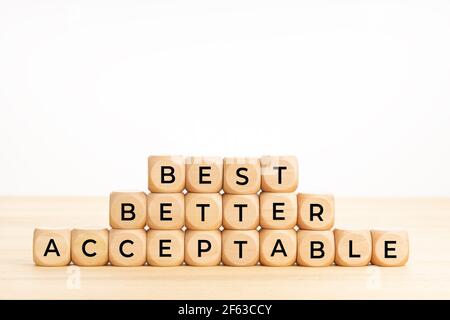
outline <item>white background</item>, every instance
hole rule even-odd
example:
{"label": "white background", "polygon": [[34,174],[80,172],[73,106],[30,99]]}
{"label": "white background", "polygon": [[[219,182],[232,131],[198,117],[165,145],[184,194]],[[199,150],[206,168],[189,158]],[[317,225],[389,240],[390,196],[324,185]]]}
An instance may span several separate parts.
{"label": "white background", "polygon": [[331,192],[337,195],[390,196],[450,196],[450,1],[229,1],[72,1],[0,0],[0,195],[106,195],[113,189],[146,189],[146,157],[151,154],[242,156],[294,154],[300,161],[300,191]]}

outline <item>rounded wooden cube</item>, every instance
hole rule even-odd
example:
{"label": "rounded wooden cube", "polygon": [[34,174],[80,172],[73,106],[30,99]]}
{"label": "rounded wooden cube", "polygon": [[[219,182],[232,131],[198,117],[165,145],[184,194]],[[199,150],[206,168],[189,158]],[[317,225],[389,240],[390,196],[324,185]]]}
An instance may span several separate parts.
{"label": "rounded wooden cube", "polygon": [[178,193],[183,191],[185,187],[185,159],[181,156],[150,156],[148,159],[148,187],[151,192],[170,193]]}
{"label": "rounded wooden cube", "polygon": [[259,198],[257,194],[247,195],[237,195],[225,194],[222,196],[223,214],[223,226],[225,229],[236,230],[247,230],[256,229],[259,224]]}
{"label": "rounded wooden cube", "polygon": [[56,267],[68,265],[71,261],[71,230],[67,229],[35,229],[33,236],[33,259],[35,264],[39,266],[47,266]]}
{"label": "rounded wooden cube", "polygon": [[147,208],[147,195],[145,192],[133,191],[119,191],[110,193],[109,208],[109,218],[111,227],[115,229],[137,229],[144,228],[146,224]]}
{"label": "rounded wooden cube", "polygon": [[371,235],[369,230],[350,230],[334,229],[335,249],[335,264],[340,266],[355,267],[365,266],[369,264],[372,256],[372,242]]}
{"label": "rounded wooden cube", "polygon": [[334,209],[334,197],[330,195],[304,194],[300,193],[297,195],[298,207],[298,225],[301,230],[311,230],[320,231],[332,229],[335,220]]}
{"label": "rounded wooden cube", "polygon": [[146,260],[146,231],[142,229],[129,230],[123,229],[111,229],[109,235],[109,258],[112,266],[132,267],[145,265]]}
{"label": "rounded wooden cube", "polygon": [[290,266],[294,264],[296,259],[297,247],[296,234],[295,230],[275,230],[263,229],[259,232],[260,238],[260,262],[262,265],[279,267],[284,266]]}
{"label": "rounded wooden cube", "polygon": [[335,256],[335,249],[334,236],[332,231],[321,231],[299,230],[297,234],[298,241],[297,252],[297,263],[302,266],[319,267],[329,266],[333,264]]}
{"label": "rounded wooden cube", "polygon": [[186,160],[186,188],[188,192],[203,193],[218,193],[222,189],[223,179],[223,159],[218,157],[188,157]]}
{"label": "rounded wooden cube", "polygon": [[225,193],[232,194],[256,194],[260,190],[261,182],[261,168],[259,159],[255,158],[224,158],[224,166],[223,189]]}
{"label": "rounded wooden cube", "polygon": [[147,198],[147,224],[150,229],[169,230],[175,230],[180,229],[184,226],[185,220],[185,202],[183,193],[150,193]]}
{"label": "rounded wooden cube", "polygon": [[108,245],[109,235],[108,229],[73,229],[71,233],[71,253],[73,264],[80,266],[102,266],[108,264],[109,258],[109,249]]}
{"label": "rounded wooden cube", "polygon": [[185,224],[187,229],[198,230],[214,230],[220,228],[222,221],[222,196],[218,193],[188,193],[185,197]]}
{"label": "rounded wooden cube", "polygon": [[185,236],[183,230],[149,230],[147,233],[147,261],[150,266],[178,266],[183,264],[184,258],[184,244]]}
{"label": "rounded wooden cube", "polygon": [[372,254],[371,263],[375,265],[386,267],[396,267],[405,265],[407,263],[409,256],[409,242],[408,233],[405,231],[389,231],[371,230],[372,242]]}
{"label": "rounded wooden cube", "polygon": [[224,265],[233,266],[253,266],[257,264],[259,259],[259,235],[257,230],[224,230],[222,233],[222,261]]}
{"label": "rounded wooden cube", "polygon": [[280,193],[262,192],[259,197],[260,203],[260,226],[264,229],[291,229],[297,224],[297,201],[295,193]]}
{"label": "rounded wooden cube", "polygon": [[207,231],[201,231],[187,230],[185,233],[185,261],[187,265],[196,266],[215,266],[220,264],[222,247],[221,242],[221,233],[219,230]]}
{"label": "rounded wooden cube", "polygon": [[261,158],[261,190],[269,192],[280,192],[287,193],[296,191],[298,184],[298,162],[296,156],[265,156]]}

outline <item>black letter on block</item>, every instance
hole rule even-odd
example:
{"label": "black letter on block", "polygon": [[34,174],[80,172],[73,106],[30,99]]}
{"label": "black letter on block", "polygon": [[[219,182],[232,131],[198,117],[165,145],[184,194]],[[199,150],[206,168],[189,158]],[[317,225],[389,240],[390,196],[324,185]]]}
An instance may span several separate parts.
{"label": "black letter on block", "polygon": [[[312,221],[314,220],[314,216],[317,216],[321,222],[324,219],[320,216],[323,214],[323,206],[319,204],[310,204],[310,221]],[[319,210],[319,212],[314,213],[314,208],[318,208]]]}
{"label": "black letter on block", "polygon": [[354,254],[353,251],[353,241],[351,240],[349,240],[349,258],[359,258],[362,256],[359,254]]}
{"label": "black letter on block", "polygon": [[210,177],[210,173],[208,172],[202,172],[205,170],[211,170],[211,166],[203,166],[199,167],[199,184],[211,184],[210,180],[206,181],[202,178],[206,177]]}
{"label": "black letter on block", "polygon": [[396,244],[396,241],[385,241],[385,258],[397,258],[397,255],[395,254],[389,254],[389,251],[395,251],[396,249],[388,246],[391,244]]}
{"label": "black letter on block", "polygon": [[[198,240],[198,257],[201,257],[202,253],[203,252],[207,252],[211,250],[211,242],[208,240]],[[202,245],[203,243],[207,244],[207,247],[203,249],[202,250]]]}
{"label": "black letter on block", "polygon": [[[161,166],[161,182],[162,184],[166,184],[173,183],[175,180],[175,174],[174,176],[175,169],[171,166]],[[166,179],[166,177],[171,177],[168,179]],[[168,170],[170,172],[165,172]]]}
{"label": "black letter on block", "polygon": [[[274,253],[283,253],[283,256],[287,257],[287,254],[282,243],[281,239],[277,239],[277,240],[273,249],[273,250],[271,254],[271,258],[272,257],[276,254]],[[277,249],[278,246],[282,247],[279,249]]]}
{"label": "black letter on block", "polygon": [[171,213],[171,210],[165,210],[164,207],[172,207],[172,203],[160,203],[160,220],[163,221],[171,221],[172,219],[172,217],[165,217],[164,214],[167,213]]}
{"label": "black letter on block", "polygon": [[236,240],[235,242],[234,240],[234,244],[238,244],[239,246],[239,258],[242,259],[243,257],[243,244],[247,244],[249,242],[247,241],[242,241],[244,240],[238,241]]}
{"label": "black letter on block", "polygon": [[[311,247],[310,249],[311,259],[318,259],[323,258],[325,254],[324,249],[323,251],[324,246],[323,242],[319,241],[311,241]],[[315,251],[316,252],[319,251],[320,253],[319,255],[315,255]],[[314,246],[319,245],[318,249]]]}
{"label": "black letter on block", "polygon": [[281,184],[282,182],[282,170],[287,170],[287,167],[285,166],[277,166],[273,167],[274,170],[278,170],[278,184]]}
{"label": "black letter on block", "polygon": [[44,256],[47,256],[48,253],[52,253],[52,252],[56,253],[57,256],[60,256],[60,254],[58,250],[54,239],[52,238],[51,238],[44,253]]}
{"label": "black letter on block", "polygon": [[127,258],[134,256],[134,253],[132,253],[126,254],[123,250],[123,246],[128,243],[130,244],[134,244],[134,241],[130,240],[125,240],[123,241],[122,241],[119,247],[119,251],[121,255]]}
{"label": "black letter on block", "polygon": [[281,213],[285,211],[282,209],[277,209],[278,206],[283,206],[286,204],[283,202],[274,202],[273,205],[273,220],[285,220],[285,217],[281,217],[277,216],[277,213]]}
{"label": "black letter on block", "polygon": [[96,252],[90,253],[89,254],[86,250],[86,246],[89,242],[90,243],[96,244],[97,242],[93,239],[88,239],[84,241],[82,245],[82,250],[83,254],[87,256],[88,257],[92,257],[96,256]]}
{"label": "black letter on block", "polygon": [[247,168],[241,167],[236,170],[236,175],[239,177],[244,179],[244,181],[237,181],[235,182],[239,185],[244,185],[248,184],[249,180],[249,178],[241,173],[241,171],[247,172],[248,170]]}
{"label": "black letter on block", "polygon": [[234,204],[234,207],[239,208],[239,222],[242,222],[243,220],[243,208],[245,208],[249,206],[246,204]]}
{"label": "black letter on block", "polygon": [[160,242],[160,249],[159,256],[162,257],[169,257],[173,256],[169,253],[163,253],[163,250],[169,250],[171,249],[170,246],[164,246],[164,243],[171,243],[171,240],[169,239],[162,239],[158,242]]}
{"label": "black letter on block", "polygon": [[[122,221],[127,221],[136,219],[135,218],[135,211],[134,213],[135,208],[134,204],[130,203],[121,203],[121,217]],[[126,214],[130,214],[131,215],[130,217],[126,217]],[[128,207],[130,208],[125,208]]]}
{"label": "black letter on block", "polygon": [[201,221],[204,222],[205,220],[205,208],[211,207],[210,206],[210,204],[197,204],[196,207],[200,207],[201,209]]}

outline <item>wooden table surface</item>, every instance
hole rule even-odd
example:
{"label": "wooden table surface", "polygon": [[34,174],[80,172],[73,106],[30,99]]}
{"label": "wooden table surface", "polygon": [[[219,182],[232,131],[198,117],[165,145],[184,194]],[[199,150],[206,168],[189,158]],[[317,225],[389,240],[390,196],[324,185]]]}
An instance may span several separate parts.
{"label": "wooden table surface", "polygon": [[32,236],[34,227],[105,227],[108,223],[108,199],[83,197],[0,197],[0,299],[417,299],[450,299],[450,199],[440,198],[365,199],[359,198],[336,198],[336,227],[347,228],[390,228],[407,229],[410,237],[410,259],[407,266],[398,268],[381,268],[373,266],[358,268],[331,267],[321,268],[311,268],[295,266],[279,268],[261,267],[236,268],[223,266],[211,267],[187,267],[161,268],[148,266],[135,268],[106,267],[84,268],[73,266],[57,268],[36,267],[32,261]]}

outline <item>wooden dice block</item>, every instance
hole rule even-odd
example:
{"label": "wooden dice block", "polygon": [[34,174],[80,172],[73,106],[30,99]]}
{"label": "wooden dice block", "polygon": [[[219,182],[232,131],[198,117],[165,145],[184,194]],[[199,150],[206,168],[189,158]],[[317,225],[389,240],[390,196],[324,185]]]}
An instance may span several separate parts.
{"label": "wooden dice block", "polygon": [[221,233],[219,230],[207,231],[201,231],[187,230],[185,233],[185,261],[187,265],[196,266],[212,266],[219,265],[221,260]]}
{"label": "wooden dice block", "polygon": [[150,193],[147,198],[147,224],[150,229],[173,230],[181,229],[184,225],[185,221],[185,202],[183,193]]}
{"label": "wooden dice block", "polygon": [[188,192],[203,193],[218,193],[222,189],[223,179],[223,159],[218,157],[190,157],[186,159],[186,188]]}
{"label": "wooden dice block", "polygon": [[108,264],[109,254],[108,255],[109,249],[108,245],[109,235],[108,229],[103,229],[94,230],[84,229],[73,229],[71,233],[71,254],[73,263],[79,266],[102,266]]}
{"label": "wooden dice block", "polygon": [[261,158],[261,190],[269,192],[280,192],[287,193],[296,191],[298,184],[298,162],[296,156],[265,156]]}
{"label": "wooden dice block", "polygon": [[289,266],[294,264],[296,259],[297,247],[296,234],[295,230],[275,230],[263,229],[259,232],[260,236],[260,262],[262,265],[279,267],[284,266]]}
{"label": "wooden dice block", "polygon": [[224,265],[233,266],[253,266],[257,264],[259,259],[259,236],[258,231],[254,230],[240,231],[242,230],[224,230],[222,233],[222,261]]}
{"label": "wooden dice block", "polygon": [[112,192],[110,195],[109,209],[110,211],[109,215],[111,227],[117,229],[135,229],[144,228],[146,223],[147,209],[147,196],[145,192],[123,191],[125,192]]}
{"label": "wooden dice block", "polygon": [[257,194],[247,195],[237,195],[225,194],[222,196],[223,214],[223,226],[225,229],[236,230],[247,230],[256,229],[259,224],[259,198]]}
{"label": "wooden dice block", "polygon": [[386,267],[396,267],[405,265],[409,257],[409,241],[407,231],[387,231],[371,230],[372,242],[372,254],[371,263],[375,265]]}
{"label": "wooden dice block", "polygon": [[212,230],[220,228],[222,221],[222,196],[218,193],[188,193],[185,197],[185,224],[188,229],[197,230]]}
{"label": "wooden dice block", "polygon": [[129,230],[119,229],[111,229],[109,235],[109,258],[112,266],[121,266],[132,267],[145,265],[146,259],[146,231],[142,229]]}
{"label": "wooden dice block", "polygon": [[224,158],[224,172],[223,189],[225,193],[232,194],[256,194],[260,190],[261,182],[261,168],[259,159],[255,158]]}
{"label": "wooden dice block", "polygon": [[260,203],[260,226],[264,229],[291,229],[297,224],[297,201],[295,193],[280,193],[262,192],[259,197]]}
{"label": "wooden dice block", "polygon": [[299,230],[297,234],[298,243],[297,250],[297,263],[302,266],[320,267],[333,265],[335,255],[335,249],[334,236],[332,231],[319,231]]}
{"label": "wooden dice block", "polygon": [[185,162],[183,156],[150,156],[148,159],[148,187],[151,192],[170,193],[178,193],[183,191],[185,187]]}
{"label": "wooden dice block", "polygon": [[68,265],[71,261],[71,230],[67,229],[63,230],[35,229],[33,237],[33,259],[35,264],[39,266],[50,266],[55,267]]}
{"label": "wooden dice block", "polygon": [[147,233],[147,261],[150,266],[178,266],[183,264],[184,258],[184,240],[185,236],[183,230],[149,230]]}
{"label": "wooden dice block", "polygon": [[298,207],[298,225],[300,229],[307,230],[313,230],[318,231],[329,230],[333,227],[335,219],[334,210],[334,197],[331,195],[324,195],[304,194],[300,193],[297,195]]}
{"label": "wooden dice block", "polygon": [[355,267],[365,266],[369,264],[372,254],[372,242],[371,235],[369,230],[350,230],[334,229],[335,249],[335,264],[340,266]]}

